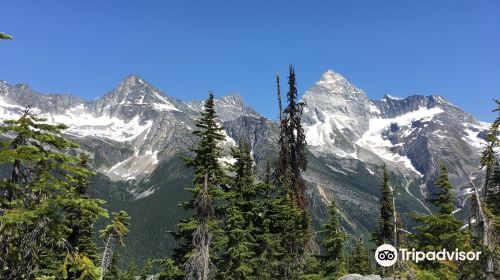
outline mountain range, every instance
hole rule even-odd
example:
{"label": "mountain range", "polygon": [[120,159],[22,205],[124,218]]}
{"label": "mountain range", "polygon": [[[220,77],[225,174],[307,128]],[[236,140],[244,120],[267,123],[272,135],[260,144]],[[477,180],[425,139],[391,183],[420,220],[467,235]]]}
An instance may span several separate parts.
{"label": "mountain range", "polygon": [[[326,206],[335,198],[340,213],[342,226],[351,234],[368,236],[377,218],[379,190],[383,166],[387,165],[391,175],[391,183],[396,195],[396,205],[406,225],[412,224],[405,214],[415,211],[425,213],[433,211],[424,198],[434,191],[434,183],[439,165],[443,163],[448,167],[457,199],[457,216],[466,216],[466,209],[459,198],[467,191],[467,174],[479,167],[479,158],[489,124],[479,121],[439,95],[415,95],[403,98],[386,95],[380,100],[370,100],[364,92],[339,74],[328,69],[302,97],[303,106],[303,122],[307,143],[308,166],[304,176],[307,182],[308,204],[315,228],[319,227],[326,216]],[[35,114],[46,118],[49,123],[67,123],[66,137],[80,144],[82,150],[88,153],[97,174],[91,181],[91,195],[108,200],[109,209],[126,209],[131,215],[133,220],[124,255],[140,261],[146,258],[166,255],[175,244],[166,232],[172,229],[178,220],[188,214],[177,206],[178,201],[190,197],[185,188],[190,186],[191,170],[187,169],[179,156],[187,155],[197,139],[192,133],[203,106],[203,101],[184,102],[170,97],[137,75],[129,75],[113,90],[95,100],[87,101],[75,96],[58,94],[40,94],[24,84],[13,85],[0,80],[0,120],[18,118],[28,105]],[[233,160],[229,155],[229,148],[242,141],[250,143],[257,169],[261,171],[267,161],[273,161],[277,154],[278,122],[262,116],[252,108],[248,107],[237,93],[216,100],[216,110],[227,138],[223,144],[226,156],[220,160],[229,165]]]}

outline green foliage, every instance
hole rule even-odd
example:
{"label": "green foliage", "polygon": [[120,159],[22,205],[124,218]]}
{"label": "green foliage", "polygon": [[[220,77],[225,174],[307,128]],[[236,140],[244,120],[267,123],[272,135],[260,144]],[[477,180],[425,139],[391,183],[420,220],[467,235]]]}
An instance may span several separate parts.
{"label": "green foliage", "polygon": [[160,271],[156,276],[158,280],[173,280],[182,278],[184,274],[180,267],[175,264],[174,260],[173,260],[169,258],[164,258],[162,259],[158,259],[153,262],[158,268],[159,266],[159,271]]}
{"label": "green foliage", "polygon": [[389,244],[395,245],[394,242],[395,234],[394,230],[396,225],[395,224],[394,210],[393,191],[389,183],[389,174],[387,169],[384,164],[383,175],[383,179],[381,187],[380,210],[380,216],[375,230],[372,235],[372,240],[376,245]]}
{"label": "green foliage", "polygon": [[225,240],[220,263],[221,275],[222,279],[256,279],[256,261],[255,257],[257,245],[255,236],[259,233],[255,227],[259,221],[260,202],[257,200],[259,192],[259,185],[255,183],[256,175],[253,169],[253,162],[250,153],[250,149],[247,143],[241,145],[236,149],[232,149],[232,156],[236,161],[229,169],[234,175],[229,181],[229,185],[225,194],[223,211],[224,213],[224,232]]}
{"label": "green foliage", "polygon": [[127,267],[126,271],[121,275],[122,280],[136,280],[136,276],[138,273],[138,269],[136,264],[134,263],[136,262],[130,262]]}
{"label": "green foliage", "polygon": [[354,251],[350,259],[349,273],[355,273],[363,275],[367,275],[371,273],[372,268],[371,267],[371,263],[368,251],[364,248],[363,241],[363,237],[360,237],[357,243]]}
{"label": "green foliage", "polygon": [[[460,232],[461,223],[453,216],[452,212],[454,208],[453,199],[451,192],[452,186],[448,179],[448,173],[445,166],[441,164],[441,172],[436,182],[436,186],[439,191],[434,197],[428,200],[438,208],[438,212],[432,215],[412,214],[412,217],[420,224],[414,227],[415,233],[410,236],[413,244],[416,249],[423,251],[438,251],[444,249],[452,250],[455,248],[463,248],[464,235]],[[425,261],[420,263],[422,268],[440,268],[444,266],[436,261]]]}
{"label": "green foliage", "polygon": [[[0,143],[0,165],[11,170],[10,177],[0,179],[0,262],[2,266],[0,278],[9,279],[28,279],[36,277],[62,277],[87,279],[96,273],[92,261],[96,256],[92,253],[81,249],[83,242],[92,249],[91,224],[106,213],[102,207],[103,201],[90,199],[81,188],[82,183],[92,172],[80,164],[80,160],[67,153],[78,146],[59,135],[67,126],[46,124],[45,119],[34,116],[28,108],[18,120],[6,120],[0,128],[0,134],[9,136],[7,141]],[[89,236],[85,242],[78,233],[75,239],[70,237],[82,224],[86,224],[86,229]],[[75,215],[74,209],[79,209],[81,215]],[[67,271],[60,268],[69,268]]]}
{"label": "green foliage", "polygon": [[13,38],[9,35],[2,32],[0,32],[0,40],[9,40]]}
{"label": "green foliage", "polygon": [[62,279],[95,280],[99,277],[100,273],[99,269],[87,256],[76,253],[68,253],[61,267],[61,273]]}
{"label": "green foliage", "polygon": [[152,271],[152,263],[149,259],[143,266],[141,273],[139,277],[140,280],[147,280],[149,275],[151,275]]}
{"label": "green foliage", "polygon": [[304,132],[301,122],[302,104],[297,102],[297,93],[294,68],[290,65],[289,83],[289,91],[287,95],[287,106],[281,113],[281,98],[278,84],[278,96],[280,103],[280,134],[278,139],[279,153],[273,175],[274,183],[277,187],[278,195],[268,206],[268,219],[271,221],[269,231],[277,236],[280,244],[278,249],[278,270],[280,275],[290,279],[298,279],[301,275],[315,244],[313,244],[310,216],[306,209],[305,188],[305,182],[300,173],[306,169],[307,163],[304,149],[306,144]]}
{"label": "green foliage", "polygon": [[104,277],[104,280],[117,280],[122,278],[122,276],[119,265],[120,255],[121,254],[115,253],[112,258],[111,262],[108,268]]}
{"label": "green foliage", "polygon": [[325,253],[322,257],[322,274],[329,279],[335,279],[347,273],[344,257],[344,244],[348,236],[342,231],[334,199],[331,203],[329,206],[329,218],[324,227],[322,234],[324,237],[321,243],[323,246]]}
{"label": "green foliage", "polygon": [[226,138],[222,133],[223,128],[218,123],[213,95],[210,91],[208,98],[205,102],[201,116],[195,123],[198,130],[193,132],[199,139],[195,147],[190,149],[195,157],[185,158],[187,166],[194,168],[193,188],[188,190],[194,195],[191,200],[180,203],[180,206],[187,210],[196,210],[196,215],[181,221],[173,235],[180,243],[179,247],[174,250],[174,259],[179,265],[184,263],[188,277],[200,277],[199,273],[204,274],[209,270],[210,262],[217,255],[210,253],[206,256],[207,252],[215,251],[222,241],[220,234],[220,223],[213,214],[220,212],[215,207],[223,195],[223,188],[226,182],[226,175],[220,163],[222,152],[218,144]]}
{"label": "green foliage", "polygon": [[111,223],[107,225],[104,229],[100,230],[100,234],[102,238],[107,238],[111,236],[115,237],[120,245],[124,246],[124,237],[129,231],[128,226],[130,226],[130,218],[126,211],[122,211],[117,212],[112,212],[112,219]]}

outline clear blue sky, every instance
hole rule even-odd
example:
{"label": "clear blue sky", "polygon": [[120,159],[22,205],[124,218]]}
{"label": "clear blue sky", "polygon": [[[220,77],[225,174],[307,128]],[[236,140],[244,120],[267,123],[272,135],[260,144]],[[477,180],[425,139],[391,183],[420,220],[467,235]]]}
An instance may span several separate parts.
{"label": "clear blue sky", "polygon": [[268,117],[276,117],[274,75],[279,72],[284,78],[289,63],[295,63],[300,92],[310,87],[326,69],[331,69],[342,74],[367,93],[370,98],[379,99],[386,93],[398,96],[417,94],[439,94],[483,120],[490,121],[495,117],[489,111],[493,108],[492,98],[500,98],[500,1],[376,1],[372,0],[318,1],[105,1],[39,1],[5,0],[1,2],[0,31],[11,34],[16,40],[0,42],[0,79],[13,83],[28,83],[37,91],[75,94],[90,100],[112,90],[127,74],[138,74],[171,96],[182,100],[205,99],[208,90],[213,90],[218,97],[231,92],[240,92],[249,104]]}

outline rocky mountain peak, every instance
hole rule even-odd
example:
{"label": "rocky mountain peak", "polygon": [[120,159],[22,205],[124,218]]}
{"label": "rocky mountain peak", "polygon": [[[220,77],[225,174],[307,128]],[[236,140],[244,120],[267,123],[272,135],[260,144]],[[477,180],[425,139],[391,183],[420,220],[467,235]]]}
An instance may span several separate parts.
{"label": "rocky mountain peak", "polygon": [[120,86],[128,87],[132,87],[136,85],[140,85],[149,86],[149,83],[145,82],[141,77],[135,74],[132,74],[128,76],[120,83]]}
{"label": "rocky mountain peak", "polygon": [[316,82],[315,86],[323,88],[330,92],[335,93],[347,93],[360,91],[340,74],[335,72],[332,70],[328,70],[323,73],[320,79]]}
{"label": "rocky mountain peak", "polygon": [[178,103],[167,96],[161,91],[154,87],[138,75],[129,75],[123,80],[121,82],[118,87],[104,96],[97,102],[100,109],[116,107],[127,107],[127,115],[131,115],[133,113],[137,113],[137,111],[130,108],[141,108],[146,109],[151,107],[156,111],[180,111],[177,108]]}

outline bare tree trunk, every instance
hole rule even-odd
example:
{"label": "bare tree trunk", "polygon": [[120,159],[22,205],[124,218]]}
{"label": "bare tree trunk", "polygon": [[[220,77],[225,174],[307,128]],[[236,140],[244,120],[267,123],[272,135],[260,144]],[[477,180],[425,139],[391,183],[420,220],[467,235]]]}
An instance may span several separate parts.
{"label": "bare tree trunk", "polygon": [[196,229],[193,233],[193,237],[192,242],[195,250],[192,256],[187,261],[185,265],[186,276],[185,277],[186,280],[208,280],[210,276],[210,268],[212,264],[210,260],[210,248],[212,237],[209,223],[213,215],[213,207],[211,198],[209,193],[208,182],[208,176],[206,173],[205,177],[203,190],[199,193],[196,201],[198,216],[198,225]]}
{"label": "bare tree trunk", "polygon": [[469,178],[468,177],[471,187],[473,188],[477,205],[479,216],[480,221],[477,221],[477,224],[482,226],[482,237],[481,235],[483,249],[487,249],[488,251],[486,262],[485,272],[486,274],[484,279],[489,280],[495,280],[494,271],[494,265],[492,253],[494,249],[491,238],[490,233],[490,223],[483,209],[480,197],[479,191],[473,181],[473,176],[475,171],[470,173]]}
{"label": "bare tree trunk", "polygon": [[101,263],[101,274],[99,279],[102,280],[104,277],[108,267],[112,260],[112,259],[114,252],[115,240],[114,233],[113,233],[108,236],[103,254],[102,260]]}

